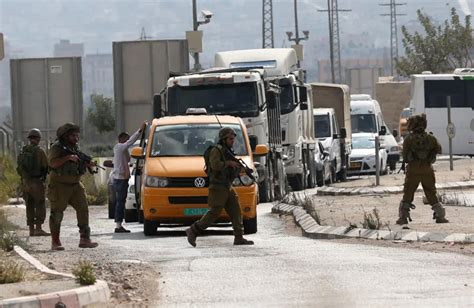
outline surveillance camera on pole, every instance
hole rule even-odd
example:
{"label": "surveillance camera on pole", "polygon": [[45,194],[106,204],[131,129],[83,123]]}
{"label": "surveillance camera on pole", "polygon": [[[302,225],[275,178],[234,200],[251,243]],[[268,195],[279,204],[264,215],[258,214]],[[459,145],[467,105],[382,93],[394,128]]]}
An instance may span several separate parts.
{"label": "surveillance camera on pole", "polygon": [[201,25],[206,24],[210,22],[213,15],[212,11],[206,10],[201,10],[201,14],[204,19],[197,21],[197,7],[196,0],[193,0],[193,31],[186,31],[186,36],[188,43],[189,51],[193,54],[194,62],[194,70],[198,72],[201,68],[199,61],[199,53],[202,52],[202,35],[203,37],[202,31],[198,31],[198,27]]}

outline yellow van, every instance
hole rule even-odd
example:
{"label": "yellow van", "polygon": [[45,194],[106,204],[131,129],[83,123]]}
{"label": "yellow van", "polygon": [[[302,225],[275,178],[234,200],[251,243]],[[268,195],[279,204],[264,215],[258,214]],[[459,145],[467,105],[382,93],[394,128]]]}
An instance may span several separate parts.
{"label": "yellow van", "polygon": [[[244,122],[239,118],[231,116],[199,115],[165,117],[153,120],[146,148],[137,147],[132,149],[132,157],[144,160],[141,176],[140,200],[144,218],[144,235],[155,235],[160,224],[172,224],[189,225],[205,214],[208,208],[207,201],[209,181],[204,169],[204,161],[203,154],[208,147],[218,141],[218,133],[221,127],[232,127],[237,133],[234,149],[235,154],[254,170],[253,155],[265,155],[269,152],[267,145],[254,145],[252,149]],[[258,185],[244,173],[232,183],[239,197],[243,216],[244,232],[248,234],[257,232]],[[223,209],[219,223],[230,222],[229,218]]]}

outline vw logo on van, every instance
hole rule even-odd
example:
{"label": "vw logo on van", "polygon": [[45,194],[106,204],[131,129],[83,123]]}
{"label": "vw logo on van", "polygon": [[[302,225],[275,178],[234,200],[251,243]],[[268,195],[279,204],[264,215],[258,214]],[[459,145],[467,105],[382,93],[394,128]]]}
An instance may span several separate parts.
{"label": "vw logo on van", "polygon": [[194,182],[195,187],[200,188],[206,187],[205,186],[206,183],[204,178],[200,177],[199,177],[195,179]]}

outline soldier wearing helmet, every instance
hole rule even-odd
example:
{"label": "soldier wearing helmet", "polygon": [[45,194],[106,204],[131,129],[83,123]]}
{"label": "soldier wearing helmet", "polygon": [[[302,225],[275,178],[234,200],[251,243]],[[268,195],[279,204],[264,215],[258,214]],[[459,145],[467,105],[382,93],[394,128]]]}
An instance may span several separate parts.
{"label": "soldier wearing helmet", "polygon": [[21,177],[22,183],[21,187],[23,192],[23,196],[26,204],[26,210],[27,224],[29,227],[29,232],[30,236],[47,236],[50,234],[41,229],[46,217],[45,197],[45,182],[48,170],[47,158],[45,152],[39,145],[42,136],[39,129],[34,128],[29,131],[27,137],[30,143],[23,147],[17,159],[17,171]]}
{"label": "soldier wearing helmet", "polygon": [[436,160],[436,155],[441,153],[441,146],[433,135],[426,132],[427,122],[425,114],[411,116],[408,120],[408,129],[409,133],[405,139],[403,145],[403,158],[407,165],[403,193],[403,197],[399,207],[399,218],[396,223],[400,225],[406,225],[410,219],[410,209],[416,209],[412,203],[414,199],[414,194],[421,182],[426,197],[434,212],[433,217],[437,223],[448,223],[449,221],[445,218],[446,213],[437,196],[435,184],[436,183],[434,171],[432,165]]}
{"label": "soldier wearing helmet", "polygon": [[48,160],[50,171],[50,183],[48,187],[48,198],[50,202],[51,211],[50,218],[50,226],[52,241],[52,250],[65,250],[60,241],[60,230],[63,214],[69,204],[74,208],[77,214],[78,225],[80,234],[79,248],[93,248],[98,246],[98,244],[90,240],[89,216],[85,190],[83,185],[80,181],[81,177],[91,165],[80,160],[78,156],[70,153],[78,150],[78,143],[80,136],[80,127],[72,123],[67,123],[57,128],[57,140],[52,146],[49,153]]}
{"label": "soldier wearing helmet", "polygon": [[188,241],[194,248],[196,245],[196,237],[216,221],[224,208],[231,220],[234,234],[234,245],[254,245],[253,241],[249,241],[243,237],[244,230],[243,229],[242,215],[237,194],[232,187],[232,183],[241,170],[240,164],[233,160],[228,159],[229,155],[226,155],[226,150],[233,154],[232,148],[237,135],[234,129],[226,126],[219,131],[219,142],[203,154],[208,168],[207,172],[209,176],[209,190],[208,201],[209,209],[205,215],[198,221],[194,223],[186,231]]}

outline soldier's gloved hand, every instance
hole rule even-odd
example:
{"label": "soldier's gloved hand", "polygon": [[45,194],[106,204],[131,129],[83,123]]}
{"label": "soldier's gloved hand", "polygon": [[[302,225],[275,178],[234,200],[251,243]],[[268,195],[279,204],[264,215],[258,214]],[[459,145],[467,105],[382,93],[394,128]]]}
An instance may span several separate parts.
{"label": "soldier's gloved hand", "polygon": [[78,156],[76,155],[70,154],[72,155],[68,155],[68,159],[69,161],[78,162],[80,160]]}

